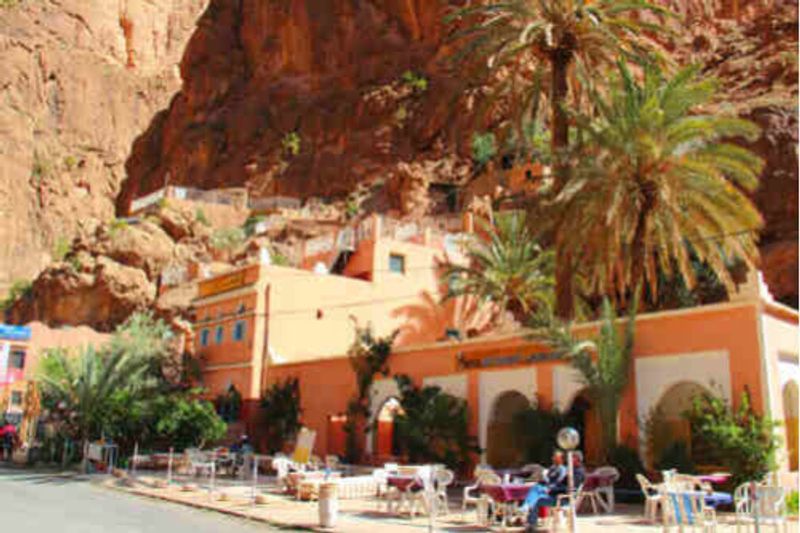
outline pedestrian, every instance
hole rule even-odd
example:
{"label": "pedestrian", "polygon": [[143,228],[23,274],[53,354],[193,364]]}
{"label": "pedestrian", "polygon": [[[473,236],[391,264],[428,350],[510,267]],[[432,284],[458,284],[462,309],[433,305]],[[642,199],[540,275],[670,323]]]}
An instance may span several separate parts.
{"label": "pedestrian", "polygon": [[15,426],[10,421],[6,419],[3,424],[2,429],[0,429],[0,434],[2,437],[3,459],[6,461],[11,461],[13,455],[13,451],[18,439],[17,431]]}

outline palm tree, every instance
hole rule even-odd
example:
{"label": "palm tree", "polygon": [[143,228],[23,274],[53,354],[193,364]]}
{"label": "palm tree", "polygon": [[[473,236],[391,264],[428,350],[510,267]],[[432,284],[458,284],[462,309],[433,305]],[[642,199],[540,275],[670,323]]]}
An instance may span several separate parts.
{"label": "palm tree", "polygon": [[69,422],[85,445],[102,430],[103,416],[114,395],[123,392],[129,392],[135,395],[145,395],[155,384],[153,379],[147,376],[151,370],[150,359],[143,357],[133,356],[122,350],[110,350],[106,352],[99,352],[90,346],[77,355],[73,355],[62,349],[48,351],[40,364],[38,382],[42,396],[48,406],[58,406],[59,410],[66,414]]}
{"label": "palm tree", "polygon": [[[646,12],[668,16],[667,11],[642,0],[623,1],[613,0],[501,0],[459,9],[449,18],[464,23],[464,29],[454,34],[461,45],[455,56],[457,60],[474,59],[480,78],[494,73],[500,80],[491,93],[490,104],[504,97],[512,114],[517,139],[523,139],[524,122],[535,123],[542,92],[549,99],[551,143],[557,190],[567,181],[569,170],[565,152],[569,144],[569,124],[567,101],[571,90],[573,99],[578,102],[582,88],[605,78],[598,74],[601,68],[613,64],[618,57],[641,62],[662,59],[655,51],[654,42],[642,34],[643,30],[654,35],[662,30],[662,26],[642,20],[640,16]],[[572,259],[560,248],[557,234],[557,313],[565,319],[573,316]]]}
{"label": "palm tree", "polygon": [[628,384],[631,373],[631,366],[635,329],[635,318],[639,299],[634,298],[622,336],[615,325],[616,317],[613,307],[608,299],[603,301],[600,331],[594,340],[580,340],[573,335],[571,325],[546,314],[539,314],[538,323],[546,326],[535,336],[551,346],[555,352],[571,362],[572,366],[579,372],[587,394],[597,412],[600,421],[602,458],[606,458],[617,443],[619,407],[623,393]]}
{"label": "palm tree", "polygon": [[701,77],[697,67],[687,67],[668,80],[655,68],[647,68],[643,82],[637,81],[621,61],[618,80],[612,84],[609,96],[594,98],[599,117],[583,122],[588,144],[580,164],[555,200],[566,249],[584,264],[591,288],[601,293],[625,295],[626,291],[649,282],[651,294],[655,296],[659,271],[671,275],[678,272],[692,288],[695,278],[691,255],[708,264],[729,290],[734,284],[725,262],[736,256],[751,268],[758,257],[755,232],[763,225],[760,214],[745,193],[755,190],[763,162],[748,149],[722,140],[737,137],[755,139],[760,131],[754,124],[734,117],[704,113],[717,88],[715,80]]}
{"label": "palm tree", "polygon": [[484,225],[485,237],[472,242],[467,252],[467,265],[450,265],[444,272],[444,279],[449,285],[448,298],[472,295],[496,307],[495,320],[500,312],[510,311],[518,322],[526,321],[532,313],[543,306],[549,307],[552,301],[553,277],[553,252],[544,250],[534,241],[527,228],[525,214],[521,212],[509,212],[496,215],[494,226]]}

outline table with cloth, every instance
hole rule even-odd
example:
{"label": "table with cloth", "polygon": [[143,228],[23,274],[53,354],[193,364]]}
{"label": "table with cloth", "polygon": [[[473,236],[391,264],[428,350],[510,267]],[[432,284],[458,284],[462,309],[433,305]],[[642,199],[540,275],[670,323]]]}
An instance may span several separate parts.
{"label": "table with cloth", "polygon": [[521,505],[526,502],[530,509],[553,505],[555,501],[547,492],[546,486],[541,484],[502,483],[500,484],[481,484],[479,488],[482,493],[491,500],[495,507],[493,515],[500,518],[504,528],[509,521],[525,518]]}
{"label": "table with cloth", "polygon": [[425,488],[422,481],[417,475],[389,475],[386,481],[388,490],[387,497],[387,512],[393,513],[397,513],[401,512],[402,508],[407,505],[410,513],[413,494]]}

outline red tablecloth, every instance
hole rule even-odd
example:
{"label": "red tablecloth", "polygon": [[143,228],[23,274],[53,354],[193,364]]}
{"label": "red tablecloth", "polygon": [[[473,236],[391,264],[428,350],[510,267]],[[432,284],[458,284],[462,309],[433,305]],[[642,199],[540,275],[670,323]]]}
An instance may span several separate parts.
{"label": "red tablecloth", "polygon": [[515,501],[524,501],[533,484],[481,484],[480,490],[494,500],[500,503]]}
{"label": "red tablecloth", "polygon": [[707,474],[695,476],[699,481],[714,484],[722,484],[726,482],[732,475],[728,473],[713,473],[711,474]]}
{"label": "red tablecloth", "polygon": [[403,492],[417,488],[419,488],[419,484],[417,478],[414,476],[405,476],[396,475],[392,476],[387,476],[387,485],[394,487]]}

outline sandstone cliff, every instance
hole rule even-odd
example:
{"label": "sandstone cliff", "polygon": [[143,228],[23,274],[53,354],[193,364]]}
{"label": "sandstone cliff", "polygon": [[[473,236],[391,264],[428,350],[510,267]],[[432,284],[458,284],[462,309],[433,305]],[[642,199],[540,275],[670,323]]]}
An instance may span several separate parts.
{"label": "sandstone cliff", "polygon": [[[456,91],[458,76],[446,61],[446,0],[289,2],[237,1],[213,1],[188,45],[180,67],[184,86],[167,111],[158,115],[135,145],[127,165],[128,175],[117,203],[121,211],[132,198],[169,182],[205,187],[246,186],[255,194],[286,194],[300,196],[344,196],[362,182],[382,178],[391,189],[408,182],[411,189],[418,186],[405,163],[421,169],[448,156],[456,163],[422,180],[457,181],[469,173],[467,142],[472,124]],[[795,110],[797,85],[797,6],[790,2],[776,2],[767,7],[756,1],[739,0],[732,2],[672,2],[683,18],[669,45],[683,61],[697,61],[723,82],[720,99],[732,102],[738,112],[764,126],[764,135],[753,147],[768,161],[756,199],[767,220],[762,249],[769,284],[780,298],[797,305],[797,119]],[[401,211],[417,212],[424,203],[395,193]]]}
{"label": "sandstone cliff", "polygon": [[165,2],[146,0],[57,0],[47,1],[13,0],[0,3],[0,190],[0,295],[13,279],[30,279],[51,260],[53,247],[71,241],[86,218],[112,219],[114,213],[113,204],[125,174],[124,165],[134,138],[146,129],[155,113],[166,106],[180,84],[177,66],[196,21],[208,0],[172,0]]}

